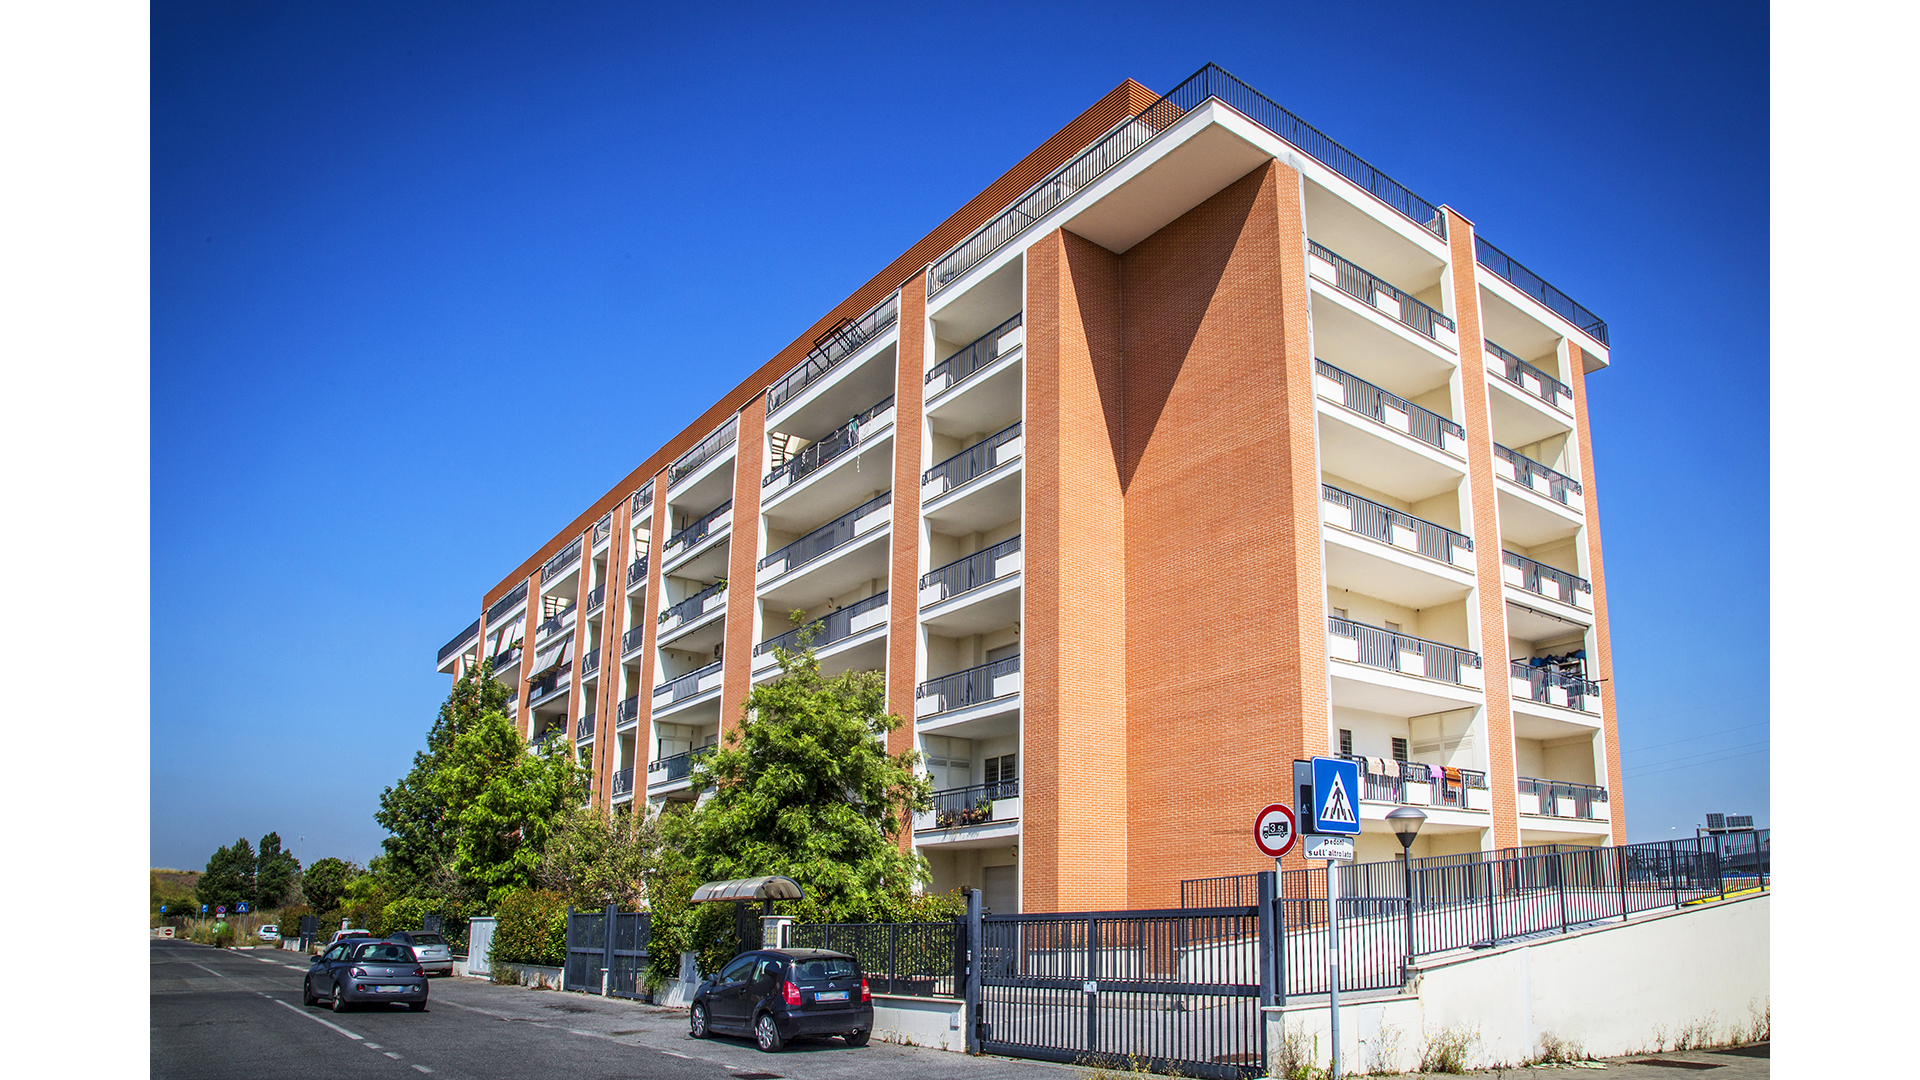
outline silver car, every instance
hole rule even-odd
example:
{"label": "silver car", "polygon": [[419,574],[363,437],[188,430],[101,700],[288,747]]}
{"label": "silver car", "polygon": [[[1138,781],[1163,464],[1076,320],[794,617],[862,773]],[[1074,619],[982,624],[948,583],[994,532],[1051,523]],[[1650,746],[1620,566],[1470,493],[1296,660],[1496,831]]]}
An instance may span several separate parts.
{"label": "silver car", "polygon": [[310,1006],[325,1000],[336,1013],[359,1004],[406,1003],[411,1011],[425,1011],[428,999],[428,980],[422,967],[413,957],[411,947],[401,943],[350,937],[335,944],[313,960],[303,984],[303,1003]]}
{"label": "silver car", "polygon": [[401,931],[389,935],[387,940],[411,946],[415,958],[429,975],[442,975],[451,976],[454,970],[450,945],[440,933],[425,931]]}

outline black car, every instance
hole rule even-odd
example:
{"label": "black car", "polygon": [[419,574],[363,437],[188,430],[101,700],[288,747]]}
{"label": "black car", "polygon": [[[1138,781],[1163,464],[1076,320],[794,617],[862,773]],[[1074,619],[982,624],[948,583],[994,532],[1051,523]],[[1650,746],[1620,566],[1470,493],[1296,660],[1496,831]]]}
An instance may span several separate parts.
{"label": "black car", "polygon": [[356,1004],[405,1002],[415,1013],[426,1010],[428,997],[427,976],[409,944],[355,937],[341,940],[313,959],[303,984],[303,1003],[310,1006],[324,999],[339,1013]]}
{"label": "black car", "polygon": [[771,949],[743,953],[698,987],[691,1010],[690,1035],[703,1039],[713,1032],[753,1035],[762,1051],[779,1051],[789,1039],[803,1035],[839,1035],[852,1047],[865,1046],[871,1037],[874,1016],[870,988],[856,961],[843,953],[809,949]]}

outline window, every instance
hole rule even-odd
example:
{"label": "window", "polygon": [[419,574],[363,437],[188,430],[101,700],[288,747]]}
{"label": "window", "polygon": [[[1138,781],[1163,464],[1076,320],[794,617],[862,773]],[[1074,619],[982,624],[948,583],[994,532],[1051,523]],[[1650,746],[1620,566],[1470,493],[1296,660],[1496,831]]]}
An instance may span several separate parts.
{"label": "window", "polygon": [[781,979],[784,974],[784,964],[778,957],[769,957],[760,960],[755,967],[754,982],[758,984],[768,984]]}
{"label": "window", "polygon": [[985,773],[984,780],[987,785],[1010,784],[1016,780],[1016,754],[1008,754],[1001,756],[987,758],[985,762]]}
{"label": "window", "polygon": [[1339,729],[1339,754],[1349,757],[1353,755],[1353,746],[1352,731],[1348,729]]}
{"label": "window", "polygon": [[754,964],[760,957],[756,954],[747,954],[732,961],[723,969],[719,976],[719,982],[742,982],[746,980]]}
{"label": "window", "polygon": [[1408,741],[1404,738],[1394,737],[1392,741],[1392,756],[1395,761],[1402,762],[1408,762]]}
{"label": "window", "polygon": [[1335,607],[1331,609],[1334,617],[1344,620],[1348,618],[1348,609],[1340,607]]}
{"label": "window", "polygon": [[1384,624],[1387,630],[1394,633],[1402,633],[1402,628],[1401,624],[1393,621],[1386,621]]}

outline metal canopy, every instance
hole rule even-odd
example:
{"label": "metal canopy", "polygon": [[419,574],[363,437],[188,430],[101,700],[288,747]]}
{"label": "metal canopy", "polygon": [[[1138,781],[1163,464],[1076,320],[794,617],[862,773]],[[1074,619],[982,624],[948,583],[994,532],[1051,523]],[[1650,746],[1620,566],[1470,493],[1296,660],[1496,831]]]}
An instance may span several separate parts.
{"label": "metal canopy", "polygon": [[787,877],[778,875],[726,881],[710,882],[697,887],[689,902],[798,900],[805,896],[799,884]]}

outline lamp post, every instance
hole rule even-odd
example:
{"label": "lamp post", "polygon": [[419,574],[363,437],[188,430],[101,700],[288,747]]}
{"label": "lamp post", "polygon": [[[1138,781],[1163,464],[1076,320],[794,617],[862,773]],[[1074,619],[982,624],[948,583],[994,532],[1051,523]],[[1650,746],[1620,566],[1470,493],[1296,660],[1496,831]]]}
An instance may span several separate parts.
{"label": "lamp post", "polygon": [[1405,877],[1406,911],[1406,957],[1402,982],[1410,975],[1414,954],[1413,903],[1413,882],[1411,871],[1410,848],[1427,817],[1421,810],[1402,806],[1388,813],[1385,818],[1403,847],[1403,868]]}

